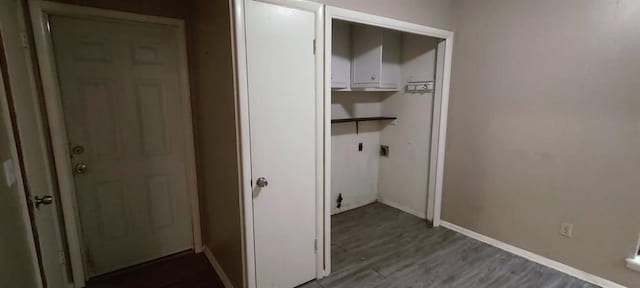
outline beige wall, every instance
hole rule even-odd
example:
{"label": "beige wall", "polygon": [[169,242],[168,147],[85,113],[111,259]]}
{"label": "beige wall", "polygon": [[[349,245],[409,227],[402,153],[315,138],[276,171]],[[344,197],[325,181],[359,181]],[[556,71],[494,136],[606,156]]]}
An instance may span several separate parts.
{"label": "beige wall", "polygon": [[242,287],[243,280],[242,253],[242,230],[237,160],[234,95],[229,7],[227,1],[194,0],[192,10],[189,46],[192,90],[196,128],[196,148],[204,242],[214,255],[235,287]]}
{"label": "beige wall", "polygon": [[[631,0],[607,1],[600,0],[476,1],[456,1],[457,22],[446,156],[442,218],[453,223],[608,279],[633,287],[640,287],[640,273],[626,269],[624,259],[632,255],[640,229],[640,176],[640,80],[640,2]],[[559,236],[560,222],[574,223],[574,237],[570,239]]]}
{"label": "beige wall", "polygon": [[51,1],[69,4],[116,10],[158,16],[177,18],[186,18],[188,14],[188,8],[189,6],[187,1],[182,0],[51,0]]}
{"label": "beige wall", "polygon": [[414,23],[448,30],[453,27],[452,14],[454,0],[354,0],[311,0],[313,1],[337,7],[359,11]]}

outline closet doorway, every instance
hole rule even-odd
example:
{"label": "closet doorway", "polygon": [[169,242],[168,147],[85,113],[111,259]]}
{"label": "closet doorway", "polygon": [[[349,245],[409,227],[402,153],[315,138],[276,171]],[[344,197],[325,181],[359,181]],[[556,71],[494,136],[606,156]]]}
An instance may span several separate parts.
{"label": "closet doorway", "polygon": [[419,229],[439,226],[447,103],[453,32],[446,31],[333,7],[327,7],[325,22],[325,151],[324,238],[325,256],[325,275],[332,273],[341,274],[354,269],[358,270],[383,258],[379,253],[396,254],[403,252],[384,249],[407,244],[392,242],[401,238],[408,229]]}

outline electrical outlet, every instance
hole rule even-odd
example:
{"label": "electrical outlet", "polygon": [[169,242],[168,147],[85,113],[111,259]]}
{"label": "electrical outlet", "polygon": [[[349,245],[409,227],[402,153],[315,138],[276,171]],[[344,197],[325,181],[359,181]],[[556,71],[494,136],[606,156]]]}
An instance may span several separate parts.
{"label": "electrical outlet", "polygon": [[561,235],[569,238],[573,237],[573,224],[569,223],[561,223],[560,232]]}

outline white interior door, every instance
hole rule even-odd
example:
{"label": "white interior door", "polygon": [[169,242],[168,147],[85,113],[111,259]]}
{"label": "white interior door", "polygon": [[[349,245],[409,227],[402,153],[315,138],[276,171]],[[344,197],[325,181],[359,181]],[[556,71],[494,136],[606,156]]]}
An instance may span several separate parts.
{"label": "white interior door", "polygon": [[[252,171],[256,277],[258,287],[293,287],[315,278],[316,258],[314,245],[316,226],[316,181],[316,148],[317,142],[315,126],[316,113],[314,40],[315,36],[315,13],[254,1],[246,1],[245,11],[246,27],[247,65],[251,150],[251,167]],[[261,188],[259,179],[263,176],[269,184]]]}
{"label": "white interior door", "polygon": [[188,193],[183,105],[179,79],[178,37],[175,28],[159,25],[53,16],[50,20],[51,30],[69,147],[69,157],[75,173],[75,188],[83,240],[86,263],[90,277],[178,252],[193,248],[192,227]]}

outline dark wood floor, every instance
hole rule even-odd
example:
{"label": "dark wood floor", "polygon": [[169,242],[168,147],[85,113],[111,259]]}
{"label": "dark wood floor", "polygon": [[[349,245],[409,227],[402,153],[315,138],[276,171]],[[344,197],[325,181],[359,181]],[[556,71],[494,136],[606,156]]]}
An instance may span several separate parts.
{"label": "dark wood floor", "polygon": [[129,269],[113,273],[90,280],[86,287],[89,288],[195,288],[223,288],[224,286],[205,256],[202,254],[185,253],[179,255],[171,256],[151,263],[145,264]]}
{"label": "dark wood floor", "polygon": [[304,288],[374,287],[387,288],[421,288],[432,287],[481,288],[514,287],[521,288],[558,287],[598,287],[562,273],[493,247],[444,228],[429,228],[424,220],[379,203],[375,203],[370,205],[336,215],[332,217],[332,273],[329,277],[303,285]]}

